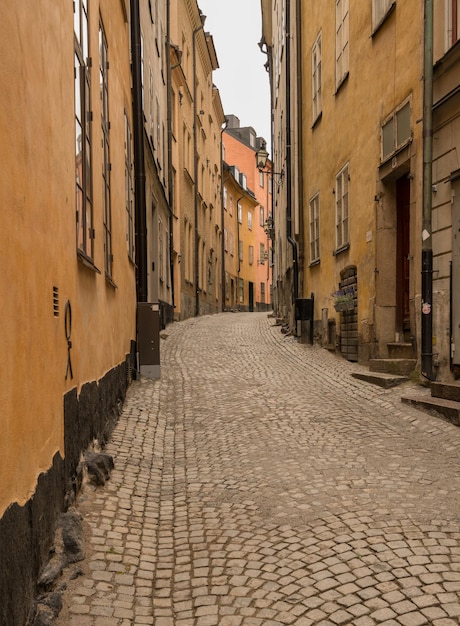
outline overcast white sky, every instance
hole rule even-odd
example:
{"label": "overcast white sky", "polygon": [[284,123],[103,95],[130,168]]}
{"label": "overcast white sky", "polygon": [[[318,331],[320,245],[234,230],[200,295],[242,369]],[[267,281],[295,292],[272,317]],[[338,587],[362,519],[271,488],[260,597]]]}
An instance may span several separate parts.
{"label": "overcast white sky", "polygon": [[213,35],[220,68],[214,72],[214,81],[220,92],[225,114],[234,114],[239,118],[242,127],[253,126],[258,136],[263,136],[270,146],[270,102],[268,74],[264,67],[267,57],[260,50],[258,44],[262,34],[260,0],[198,0],[198,4],[203,14],[207,16],[204,29]]}

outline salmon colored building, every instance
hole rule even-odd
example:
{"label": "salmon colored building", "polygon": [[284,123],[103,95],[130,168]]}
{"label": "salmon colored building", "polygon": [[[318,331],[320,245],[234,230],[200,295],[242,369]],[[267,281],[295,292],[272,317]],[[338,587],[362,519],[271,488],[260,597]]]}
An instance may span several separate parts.
{"label": "salmon colored building", "polygon": [[259,171],[256,161],[256,152],[266,140],[256,136],[255,130],[251,127],[241,127],[239,120],[235,115],[228,115],[225,133],[223,133],[224,159],[227,164],[236,168],[238,179],[245,188],[251,192],[259,205],[253,209],[253,222],[251,231],[252,243],[254,250],[255,279],[254,286],[254,310],[262,311],[271,310],[272,262],[272,250],[268,227],[272,217],[272,180],[269,170]]}

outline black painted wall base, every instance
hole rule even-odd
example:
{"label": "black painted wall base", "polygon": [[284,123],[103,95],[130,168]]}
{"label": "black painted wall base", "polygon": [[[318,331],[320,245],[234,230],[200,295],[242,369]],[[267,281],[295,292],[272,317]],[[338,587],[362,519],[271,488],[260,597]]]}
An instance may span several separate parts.
{"label": "black painted wall base", "polygon": [[117,421],[126,394],[132,366],[128,355],[126,361],[110,371],[100,380],[84,384],[78,397],[76,388],[64,395],[64,413],[65,459],[58,453],[54,456],[51,468],[39,477],[34,495],[23,507],[13,503],[0,519],[0,626],[25,626],[29,620],[36,593],[36,581],[41,569],[48,559],[55,533],[57,518],[74,500],[78,490],[77,471],[81,453],[96,438],[103,445],[108,439]]}

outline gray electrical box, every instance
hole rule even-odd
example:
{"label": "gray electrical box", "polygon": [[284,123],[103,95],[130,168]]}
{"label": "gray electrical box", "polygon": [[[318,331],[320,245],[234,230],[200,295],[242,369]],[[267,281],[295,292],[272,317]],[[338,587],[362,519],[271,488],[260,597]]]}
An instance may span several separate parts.
{"label": "gray electrical box", "polygon": [[149,378],[160,378],[160,315],[158,303],[149,303],[139,302],[137,311],[138,355],[138,362],[140,374]]}

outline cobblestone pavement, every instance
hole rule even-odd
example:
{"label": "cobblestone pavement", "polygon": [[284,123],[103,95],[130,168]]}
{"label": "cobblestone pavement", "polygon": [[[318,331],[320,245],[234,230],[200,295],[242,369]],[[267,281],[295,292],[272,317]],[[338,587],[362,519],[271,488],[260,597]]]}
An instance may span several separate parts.
{"label": "cobblestone pavement", "polygon": [[75,626],[243,626],[314,625],[453,626],[460,623],[460,487],[459,458],[460,428],[400,403],[401,389],[384,390],[350,377],[358,367],[322,349],[299,344],[293,337],[285,337],[266,314],[227,313],[185,321],[168,327],[162,345],[162,381],[141,380],[132,385],[119,423],[107,451],[114,456],[115,470],[106,486],[83,494],[78,505],[89,529],[89,550],[83,565],[84,575],[70,583],[60,623]]}

